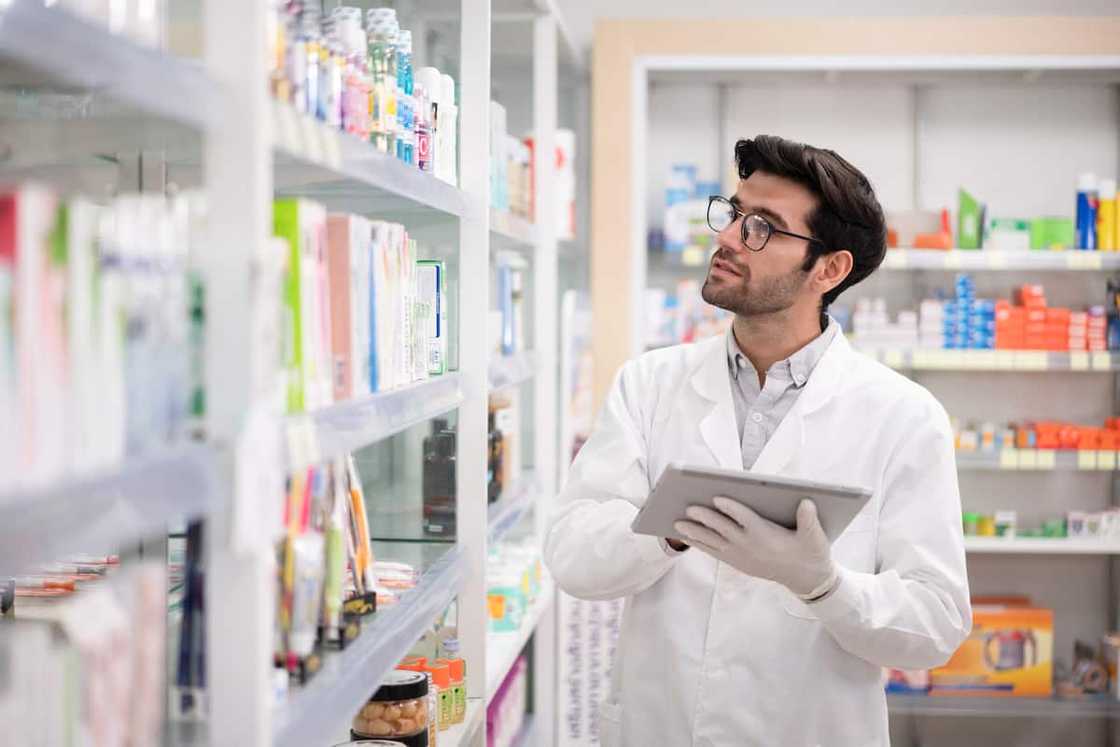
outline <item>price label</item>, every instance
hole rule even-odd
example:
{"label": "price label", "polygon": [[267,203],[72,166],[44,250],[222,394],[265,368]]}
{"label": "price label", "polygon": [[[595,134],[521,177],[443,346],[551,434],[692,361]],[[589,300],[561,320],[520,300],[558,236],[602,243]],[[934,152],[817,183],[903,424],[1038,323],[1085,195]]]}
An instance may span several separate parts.
{"label": "price label", "polygon": [[927,369],[933,367],[931,360],[933,354],[929,351],[921,350],[915,350],[912,356],[912,366],[916,369]]}
{"label": "price label", "polygon": [[1070,352],[1070,369],[1076,371],[1082,371],[1089,369],[1090,360],[1087,352]]}
{"label": "price label", "polygon": [[994,351],[984,350],[978,350],[970,353],[967,367],[974,370],[990,370],[996,368],[996,356]]}
{"label": "price label", "polygon": [[903,368],[904,358],[902,352],[895,350],[887,350],[884,354],[884,364],[893,369],[898,369]]}
{"label": "price label", "polygon": [[1078,450],[1077,455],[1078,469],[1083,470],[1097,470],[1097,452],[1089,450]]}
{"label": "price label", "polygon": [[1001,470],[1015,470],[1019,468],[1020,459],[1018,449],[1003,449],[1000,453],[1000,460],[999,465]]}
{"label": "price label", "polygon": [[1003,370],[1009,370],[1014,368],[1016,359],[1015,355],[1015,351],[1005,350],[998,350],[994,352],[995,360],[995,368]]}
{"label": "price label", "polygon": [[1108,450],[1102,450],[1097,452],[1097,468],[1100,470],[1112,471],[1116,470],[1117,464],[1117,452]]}
{"label": "price label", "polygon": [[1051,470],[1055,469],[1056,463],[1056,455],[1054,449],[1042,449],[1037,452],[1037,468],[1041,470]]}
{"label": "price label", "polygon": [[1110,353],[1102,351],[1092,352],[1092,367],[1094,370],[1103,371],[1111,370],[1112,366],[1111,356]]}
{"label": "price label", "polygon": [[1018,370],[1038,371],[1047,370],[1048,366],[1048,355],[1046,352],[1034,351],[1017,351],[1015,357],[1015,368]]}
{"label": "price label", "polygon": [[1026,449],[1019,452],[1019,465],[1020,469],[1038,469],[1038,452],[1033,449]]}
{"label": "price label", "polygon": [[947,251],[944,261],[944,265],[946,269],[960,269],[963,265],[962,257],[956,250]]}
{"label": "price label", "polygon": [[1080,270],[1099,270],[1103,267],[1102,259],[1099,253],[1091,251],[1071,251],[1066,254],[1067,266],[1069,269]]}
{"label": "price label", "polygon": [[1008,265],[1007,257],[1003,254],[997,252],[988,254],[987,258],[988,262],[988,267],[993,270],[1006,269]]}

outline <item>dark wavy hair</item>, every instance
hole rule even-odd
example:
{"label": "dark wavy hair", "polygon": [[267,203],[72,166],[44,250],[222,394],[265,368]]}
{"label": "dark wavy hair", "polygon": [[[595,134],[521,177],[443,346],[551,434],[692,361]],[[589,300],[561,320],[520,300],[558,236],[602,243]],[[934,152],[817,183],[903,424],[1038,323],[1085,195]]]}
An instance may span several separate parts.
{"label": "dark wavy hair", "polygon": [[886,222],[882,208],[867,177],[834,151],[810,146],[771,135],[760,135],[752,139],[740,139],[735,145],[735,156],[740,179],[746,179],[757,171],[785,178],[805,186],[817,199],[817,205],[806,219],[811,234],[824,244],[811,243],[803,270],[809,271],[821,255],[841,250],[849,250],[854,260],[851,272],[839,285],[823,296],[822,305],[825,309],[845,290],[871,275],[883,261],[886,250]]}

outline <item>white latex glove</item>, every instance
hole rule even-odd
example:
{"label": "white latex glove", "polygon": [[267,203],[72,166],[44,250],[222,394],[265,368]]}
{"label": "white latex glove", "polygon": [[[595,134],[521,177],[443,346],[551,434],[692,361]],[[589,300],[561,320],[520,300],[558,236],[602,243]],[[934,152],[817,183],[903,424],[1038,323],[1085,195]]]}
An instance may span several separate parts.
{"label": "white latex glove", "polygon": [[674,526],[696,548],[750,576],[771,580],[783,585],[803,599],[809,600],[825,596],[834,589],[838,581],[837,569],[831,558],[830,544],[820,524],[815,504],[809,499],[801,501],[796,515],[797,530],[789,530],[761,517],[751,509],[731,499],[718,497],[713,500],[719,510],[697,505],[688,508],[685,515],[692,521],[679,521]]}

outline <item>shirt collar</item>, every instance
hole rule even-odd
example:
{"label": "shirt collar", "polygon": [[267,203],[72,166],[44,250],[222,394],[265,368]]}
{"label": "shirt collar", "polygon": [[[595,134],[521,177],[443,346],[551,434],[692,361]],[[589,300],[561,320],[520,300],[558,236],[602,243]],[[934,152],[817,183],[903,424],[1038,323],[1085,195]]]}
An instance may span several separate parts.
{"label": "shirt collar", "polygon": [[[788,358],[774,364],[771,371],[777,368],[786,371],[796,388],[803,387],[814,369],[824,355],[839,329],[838,324],[831,316],[827,316],[827,326],[823,332]],[[726,337],[729,372],[733,380],[738,381],[741,370],[754,371],[753,365],[740,349],[734,336],[733,330],[729,328]]]}

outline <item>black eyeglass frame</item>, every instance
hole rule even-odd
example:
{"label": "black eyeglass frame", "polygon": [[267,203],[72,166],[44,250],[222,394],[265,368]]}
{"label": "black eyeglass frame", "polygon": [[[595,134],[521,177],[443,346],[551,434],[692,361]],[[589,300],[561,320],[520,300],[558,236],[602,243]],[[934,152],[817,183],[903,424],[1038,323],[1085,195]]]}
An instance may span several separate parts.
{"label": "black eyeglass frame", "polygon": [[[733,222],[741,217],[743,218],[740,229],[740,237],[743,244],[750,252],[761,252],[769,242],[770,237],[776,233],[804,240],[811,244],[815,244],[823,249],[827,249],[826,245],[820,239],[776,228],[771,221],[764,216],[757,213],[746,213],[739,209],[728,199],[720,195],[711,195],[709,199],[709,203],[706,215],[706,220],[710,229],[718,233],[721,229],[716,229],[712,224],[711,213],[712,205],[718,202],[731,208],[734,214]],[[761,220],[768,228],[767,237],[759,248],[755,249],[747,243],[746,230],[746,219],[752,217]]]}

